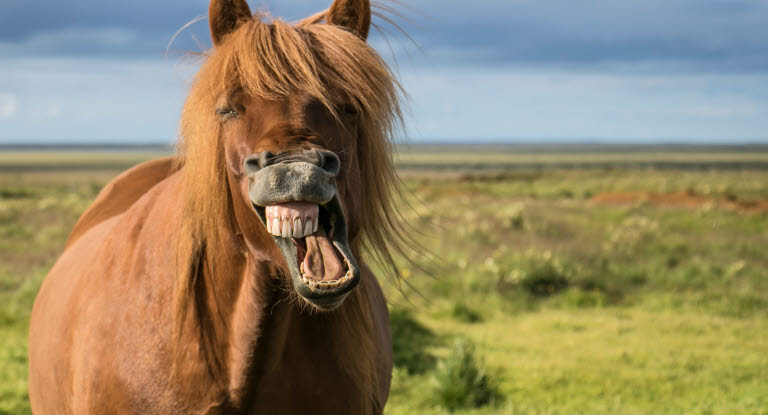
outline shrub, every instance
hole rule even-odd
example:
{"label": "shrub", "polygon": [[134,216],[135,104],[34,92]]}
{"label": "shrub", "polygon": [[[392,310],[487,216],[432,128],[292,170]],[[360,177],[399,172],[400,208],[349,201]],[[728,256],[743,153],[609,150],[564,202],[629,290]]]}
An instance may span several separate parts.
{"label": "shrub", "polygon": [[534,296],[543,297],[549,296],[557,293],[568,287],[568,281],[563,270],[556,264],[551,261],[543,261],[532,264],[530,268],[521,282],[521,285],[525,291]]}
{"label": "shrub", "polygon": [[450,353],[446,358],[442,360],[434,376],[436,382],[435,397],[439,404],[451,411],[464,408],[476,408],[499,401],[500,397],[495,385],[476,356],[474,345],[469,340],[461,338],[456,340]]}
{"label": "shrub", "polygon": [[502,224],[505,228],[515,230],[519,230],[523,229],[524,223],[524,206],[521,204],[512,204],[505,209],[499,213],[499,218],[502,219]]}
{"label": "shrub", "polygon": [[593,305],[598,306],[612,304],[617,304],[624,300],[627,293],[637,290],[641,286],[645,284],[646,277],[643,273],[644,269],[614,261],[608,258],[598,256],[596,257],[588,257],[581,259],[582,263],[577,269],[573,276],[569,279],[570,287],[579,289],[583,293],[570,293],[570,300],[574,300],[573,304],[582,307]]}
{"label": "shrub", "polygon": [[470,308],[465,304],[461,302],[456,302],[451,311],[451,315],[455,320],[466,323],[474,323],[482,321],[480,314]]}

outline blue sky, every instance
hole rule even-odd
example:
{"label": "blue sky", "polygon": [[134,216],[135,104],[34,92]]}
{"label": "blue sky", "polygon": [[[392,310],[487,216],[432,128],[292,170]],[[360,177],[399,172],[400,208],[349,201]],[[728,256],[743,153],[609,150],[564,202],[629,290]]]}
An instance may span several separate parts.
{"label": "blue sky", "polygon": [[[370,42],[396,67],[408,94],[407,134],[412,140],[682,142],[768,142],[768,0],[480,0],[473,2],[414,0],[392,5],[409,20],[397,19],[419,47],[393,32],[388,42],[375,33]],[[206,20],[198,22],[180,34],[166,57],[166,46],[178,28],[207,12],[208,0],[93,0],[45,1],[3,0],[0,4],[0,143],[29,142],[172,142],[193,67],[173,51],[197,50],[210,46]],[[253,11],[261,6],[291,21],[328,7],[332,0],[249,1]]]}

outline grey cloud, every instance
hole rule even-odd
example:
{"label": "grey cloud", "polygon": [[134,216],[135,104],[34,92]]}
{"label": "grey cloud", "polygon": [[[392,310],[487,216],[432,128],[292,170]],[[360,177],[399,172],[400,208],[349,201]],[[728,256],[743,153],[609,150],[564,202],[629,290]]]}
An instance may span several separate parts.
{"label": "grey cloud", "polygon": [[151,47],[153,39],[141,36],[137,32],[121,28],[72,28],[54,32],[45,32],[33,34],[20,41],[14,42],[6,41],[0,42],[0,55],[21,57],[38,56],[54,56],[89,55],[97,54],[104,55],[138,55],[146,53]]}
{"label": "grey cloud", "polygon": [[468,54],[489,63],[512,64],[597,64],[609,62],[668,62],[687,63],[693,67],[703,65],[708,67],[738,70],[768,70],[768,3],[757,1],[680,0],[673,2],[662,0],[589,0],[585,1],[557,0],[540,1],[521,0],[505,2],[484,2],[459,12],[443,8],[434,8],[425,33],[418,35],[418,41],[426,49],[449,49],[472,52]]}
{"label": "grey cloud", "polygon": [[17,0],[11,0],[0,5],[0,39],[8,41],[22,41],[38,34],[55,32],[75,28],[81,29],[111,27],[120,27],[148,34],[162,33],[180,26],[206,10],[206,2],[198,0],[191,1],[175,0],[152,1],[144,0],[123,1],[111,0],[104,1],[88,0],[72,0],[66,1],[50,0],[43,2],[32,2]]}
{"label": "grey cloud", "polygon": [[[486,0],[471,3],[439,0],[415,0],[404,6],[393,5],[414,23],[401,22],[425,52],[422,60],[417,52],[415,61],[452,65],[526,65],[545,66],[655,63],[689,70],[768,71],[768,3],[760,0],[593,0]],[[41,56],[59,55],[88,56],[154,55],[162,51],[175,31],[189,21],[206,12],[208,0],[120,1],[71,0],[67,2],[51,1],[44,5],[13,0],[0,5],[0,52],[4,56],[28,55]],[[308,0],[270,0],[262,2],[276,15],[294,19],[310,14],[331,3]],[[199,50],[194,37],[208,45],[207,25],[203,20],[184,33],[172,48],[176,50]],[[252,10],[260,3],[251,1]]]}

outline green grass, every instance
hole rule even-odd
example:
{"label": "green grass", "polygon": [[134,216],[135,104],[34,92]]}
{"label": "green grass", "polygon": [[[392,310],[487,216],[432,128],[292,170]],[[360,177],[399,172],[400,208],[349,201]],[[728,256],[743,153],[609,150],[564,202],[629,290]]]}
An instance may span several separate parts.
{"label": "green grass", "polygon": [[[768,171],[743,169],[716,170],[590,169],[569,170],[557,168],[487,172],[473,171],[471,165],[461,172],[405,170],[405,185],[417,208],[407,214],[411,223],[427,233],[421,242],[440,257],[432,278],[402,260],[401,271],[409,285],[398,286],[383,280],[391,307],[396,366],[387,414],[761,414],[768,413],[768,323],[768,213],[743,214],[711,204],[695,210],[638,203],[622,206],[603,206],[590,203],[592,195],[617,191],[688,192],[717,200],[727,198],[748,202],[768,198]],[[56,161],[55,155],[31,155],[25,160],[15,153],[0,158],[0,414],[28,414],[26,340],[30,308],[43,277],[58,255],[74,222],[100,189],[119,169],[103,167],[140,161],[130,154],[105,157],[93,155],[88,170],[68,168],[83,156],[73,153]],[[752,161],[766,157],[765,152],[748,156],[676,154],[693,162]],[[479,402],[472,396],[486,385],[493,396],[486,404],[450,406],[441,397],[447,389],[460,402]],[[423,154],[401,156],[401,160],[422,164],[462,158],[432,150]],[[482,152],[468,158],[488,164],[520,161]],[[461,338],[473,346],[456,349],[455,340]],[[536,157],[561,163],[562,156],[546,157],[539,152]],[[641,156],[613,154],[617,160]],[[43,171],[32,167],[52,162]],[[595,161],[590,152],[580,160]]]}
{"label": "green grass", "polygon": [[[597,206],[588,201],[592,195],[609,191],[693,192],[715,198],[727,193],[744,200],[768,198],[768,174],[754,171],[717,171],[593,170],[577,171],[555,170],[508,173],[470,178],[411,177],[407,186],[421,201],[411,219],[421,226],[436,224],[427,245],[440,255],[443,264],[434,280],[404,266],[410,284],[425,297],[414,294],[402,301],[391,284],[387,290],[396,307],[406,307],[425,327],[445,338],[465,336],[472,340],[498,383],[505,399],[501,405],[458,411],[464,413],[542,414],[689,413],[765,413],[768,403],[768,336],[759,336],[768,324],[768,251],[757,247],[768,247],[768,213],[747,215],[712,206],[696,210],[640,204],[625,206]],[[446,414],[449,410],[435,401],[436,373],[417,375],[397,370],[388,414]],[[479,323],[456,318],[458,301],[478,316]],[[445,356],[450,346],[444,342],[429,349],[438,357]]]}
{"label": "green grass", "polygon": [[[768,405],[768,357],[765,352],[768,341],[762,334],[768,327],[768,320],[756,317],[741,319],[713,316],[693,310],[651,311],[640,307],[612,308],[547,309],[512,316],[500,313],[480,325],[458,325],[454,322],[429,316],[423,318],[427,325],[447,335],[464,335],[472,340],[500,387],[504,402],[497,407],[486,407],[459,413],[548,414],[675,414],[679,413],[694,414],[762,414]],[[398,371],[395,379],[388,414],[424,413],[429,414],[449,413],[434,401],[431,393],[437,386],[432,375],[410,376]],[[435,351],[445,354],[445,349]]]}

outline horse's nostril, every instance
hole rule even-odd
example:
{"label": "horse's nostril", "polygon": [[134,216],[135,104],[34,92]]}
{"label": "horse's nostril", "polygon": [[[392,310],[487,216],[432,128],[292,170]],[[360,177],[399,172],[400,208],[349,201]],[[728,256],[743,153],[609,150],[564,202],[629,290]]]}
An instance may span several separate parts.
{"label": "horse's nostril", "polygon": [[274,157],[272,153],[268,151],[264,151],[258,155],[257,162],[258,167],[261,169],[266,167],[271,164],[271,162]]}
{"label": "horse's nostril", "polygon": [[254,173],[266,167],[270,164],[272,159],[274,155],[268,151],[265,151],[258,154],[252,155],[245,160],[245,169],[246,173]]}
{"label": "horse's nostril", "polygon": [[329,173],[333,175],[338,175],[340,168],[340,161],[337,155],[332,152],[328,151],[320,151],[321,159],[321,168]]}

